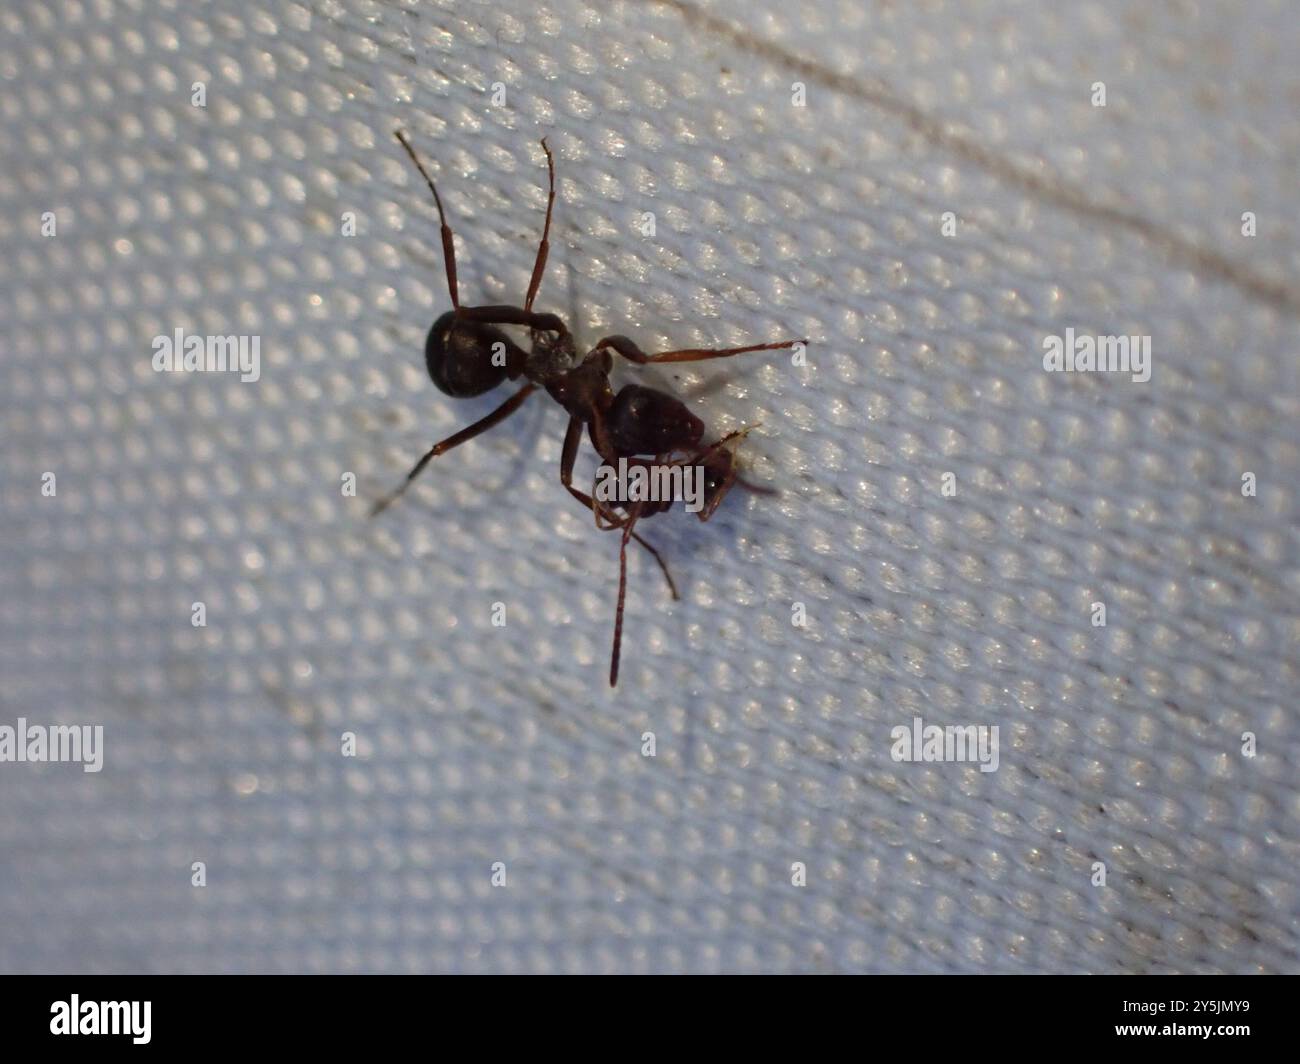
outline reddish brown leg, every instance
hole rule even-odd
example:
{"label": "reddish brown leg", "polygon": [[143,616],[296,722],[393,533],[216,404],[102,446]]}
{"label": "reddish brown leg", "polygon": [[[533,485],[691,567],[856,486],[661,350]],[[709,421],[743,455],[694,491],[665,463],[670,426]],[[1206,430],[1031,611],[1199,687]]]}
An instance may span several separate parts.
{"label": "reddish brown leg", "polygon": [[411,483],[432,459],[494,427],[517,410],[536,388],[536,384],[528,383],[485,417],[438,443],[419,460],[407,475],[401,486],[375,503],[371,510],[371,517],[376,516],[390,505],[407,490]]}
{"label": "reddish brown leg", "polygon": [[[582,436],[583,422],[579,417],[571,417],[567,428],[562,450],[561,471],[561,483],[574,496],[586,500],[595,517],[596,526],[602,530],[614,527],[621,527],[623,522],[616,513],[602,503],[596,502],[590,497],[585,495],[572,486],[572,475]],[[602,517],[610,524],[602,525]]]}
{"label": "reddish brown leg", "polygon": [[460,307],[457,311],[458,316],[463,319],[490,324],[521,325],[540,331],[549,331],[563,334],[568,332],[562,320],[555,314],[534,312],[515,307],[503,305],[488,305],[476,307]]}
{"label": "reddish brown leg", "polygon": [[441,239],[443,248],[445,269],[453,308],[459,308],[458,289],[453,234],[446,221],[444,211],[435,184],[424,168],[414,150],[402,132],[396,130],[395,135],[425,180],[434,197],[441,223]]}
{"label": "reddish brown leg", "polygon": [[595,346],[595,350],[610,348],[631,361],[638,364],[697,361],[731,356],[750,352],[791,348],[798,343],[807,343],[803,340],[786,341],[732,348],[708,349],[684,349],[647,355],[629,338],[622,336],[612,336],[601,339]]}
{"label": "reddish brown leg", "polygon": [[[643,547],[656,561],[664,577],[673,600],[680,601],[680,595],[669,570],[663,558],[655,548],[641,537],[639,533],[632,532],[630,537]],[[591,508],[594,504],[590,496],[578,489],[570,486],[570,493],[586,508]],[[621,527],[625,529],[629,527],[629,519],[620,518],[619,523],[608,527],[603,530],[610,530]]]}
{"label": "reddish brown leg", "polygon": [[601,460],[609,464],[617,464],[617,460],[603,415],[597,407],[593,406],[591,413],[591,435],[593,439],[593,444]]}
{"label": "reddish brown leg", "polygon": [[618,680],[627,578],[626,557],[626,546],[630,537],[634,535],[633,528],[640,513],[642,504],[638,501],[632,504],[620,543],[620,575],[609,679],[611,687],[615,687]]}
{"label": "reddish brown leg", "polygon": [[544,137],[540,143],[546,155],[548,168],[548,200],[543,232],[524,305],[524,311],[530,311],[541,283],[549,252],[549,233],[555,196],[554,164],[552,154]]}

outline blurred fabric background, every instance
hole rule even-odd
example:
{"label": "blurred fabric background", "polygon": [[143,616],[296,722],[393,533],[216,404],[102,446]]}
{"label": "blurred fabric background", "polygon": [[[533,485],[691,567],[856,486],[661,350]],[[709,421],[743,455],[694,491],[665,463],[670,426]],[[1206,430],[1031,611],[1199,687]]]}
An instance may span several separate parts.
{"label": "blurred fabric background", "polygon": [[[1300,27],[1293,4],[877,2],[546,3],[13,0],[0,13],[0,723],[103,724],[105,767],[0,763],[0,969],[7,971],[1295,972],[1298,968],[1298,410]],[[546,398],[432,465],[404,500],[374,521],[365,512],[430,444],[488,412],[506,393],[456,402],[435,391],[422,365],[425,331],[448,304],[433,203],[391,134],[406,129],[437,179],[457,240],[462,297],[471,304],[522,301],[546,205],[542,135],[556,151],[558,202],[540,308],[561,313],[583,341],[625,332],[647,350],[810,338],[806,367],[781,352],[618,375],[674,389],[719,433],[758,422],[741,451],[751,477],[779,495],[733,495],[708,525],[679,512],[643,524],[684,590],[673,604],[648,558],[633,554],[621,685],[605,684],[617,578],[617,537],[597,531],[557,482],[564,414]],[[1042,341],[1065,330],[1152,337],[1152,378],[1043,372]],[[1000,728],[1000,768],[894,762],[890,730],[914,719]],[[152,339],[176,331],[260,336],[260,377],[154,373]]]}

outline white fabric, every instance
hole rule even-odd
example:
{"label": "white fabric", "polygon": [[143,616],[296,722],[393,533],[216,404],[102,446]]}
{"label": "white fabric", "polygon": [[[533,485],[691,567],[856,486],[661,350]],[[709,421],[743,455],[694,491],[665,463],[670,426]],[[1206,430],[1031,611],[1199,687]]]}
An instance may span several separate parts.
{"label": "white fabric", "polygon": [[[660,3],[101,3],[15,0],[0,15],[0,258],[4,548],[0,568],[0,720],[104,724],[105,768],[0,763],[0,969],[85,971],[1297,971],[1297,888],[1297,342],[1294,63],[1300,32],[1292,4],[710,3],[706,11]],[[560,191],[541,308],[562,313],[584,340],[626,332],[647,350],[810,337],[806,369],[782,352],[618,376],[674,388],[720,433],[757,421],[741,454],[778,497],[735,494],[706,526],[678,512],[644,523],[685,592],[674,605],[649,559],[634,553],[621,687],[605,685],[617,573],[617,537],[598,532],[557,483],[563,414],[546,398],[433,464],[402,502],[372,522],[365,510],[428,447],[504,399],[448,400],[426,379],[421,346],[447,301],[433,203],[391,133],[407,129],[437,178],[455,232],[466,303],[521,300],[544,209],[543,134],[556,152]],[[153,372],[150,342],[176,330],[261,336],[261,380]],[[1152,380],[1043,372],[1042,338],[1064,331],[1152,336]],[[890,729],[919,715],[928,723],[999,726],[1000,768],[893,762]]]}

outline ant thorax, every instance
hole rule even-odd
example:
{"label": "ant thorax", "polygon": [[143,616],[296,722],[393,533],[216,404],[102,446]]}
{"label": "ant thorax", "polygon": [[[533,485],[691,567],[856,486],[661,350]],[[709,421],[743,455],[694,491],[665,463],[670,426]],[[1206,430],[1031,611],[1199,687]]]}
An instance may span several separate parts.
{"label": "ant thorax", "polygon": [[[558,370],[543,378],[529,377],[543,385],[552,398],[560,404],[571,416],[589,424],[599,415],[609,410],[615,398],[609,382],[608,357],[598,353],[589,354],[577,365],[572,365],[572,357],[576,357],[576,353],[566,361],[553,352],[548,356],[554,359],[553,366],[559,366]],[[569,351],[573,352],[572,341],[567,336]]]}
{"label": "ant thorax", "polygon": [[573,368],[579,358],[570,332],[557,333],[551,331],[531,330],[532,349],[525,364],[524,375],[530,380],[543,385],[560,377]]}

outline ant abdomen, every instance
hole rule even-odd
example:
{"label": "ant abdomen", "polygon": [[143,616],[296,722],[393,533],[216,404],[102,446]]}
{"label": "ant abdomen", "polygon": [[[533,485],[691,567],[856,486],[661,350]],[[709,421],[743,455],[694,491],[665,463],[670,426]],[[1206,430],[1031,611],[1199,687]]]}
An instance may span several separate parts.
{"label": "ant abdomen", "polygon": [[656,455],[693,448],[701,442],[705,425],[679,400],[670,394],[640,385],[627,384],[617,394],[607,416],[610,441],[619,455]]}
{"label": "ant abdomen", "polygon": [[427,337],[425,350],[427,370],[432,381],[443,393],[456,398],[477,396],[490,390],[506,380],[516,378],[521,374],[527,355],[504,331],[490,325],[458,318],[454,311],[448,311],[435,321]]}

